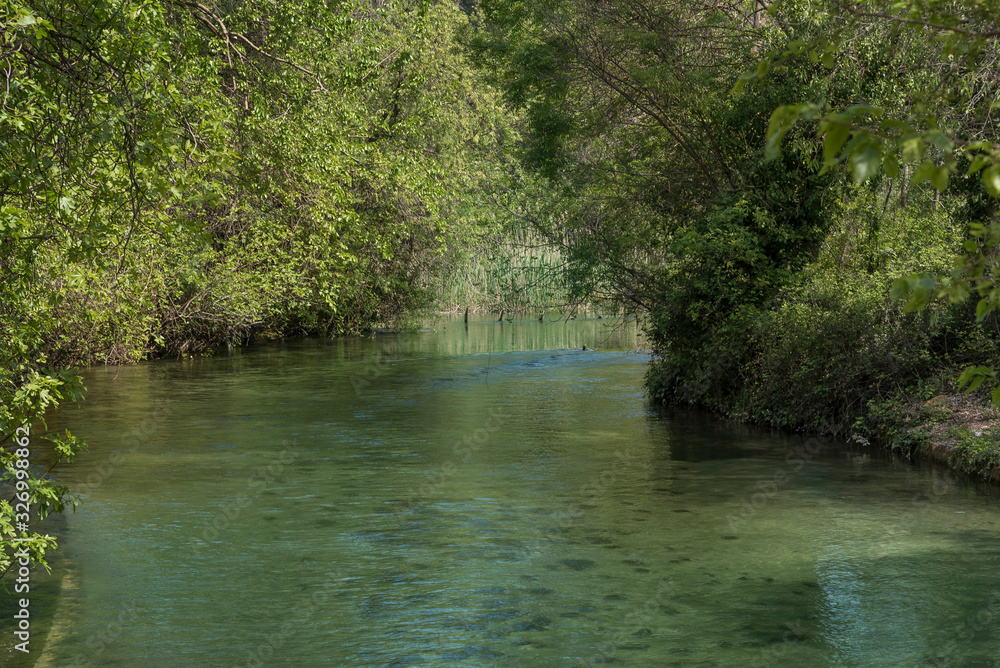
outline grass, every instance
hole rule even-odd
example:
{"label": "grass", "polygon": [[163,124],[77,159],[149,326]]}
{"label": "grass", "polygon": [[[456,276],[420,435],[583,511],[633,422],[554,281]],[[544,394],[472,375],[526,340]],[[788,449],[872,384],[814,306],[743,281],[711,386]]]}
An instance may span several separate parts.
{"label": "grass", "polygon": [[959,427],[948,433],[958,440],[958,444],[952,456],[952,464],[964,471],[982,475],[989,478],[992,473],[1000,467],[1000,429],[990,429],[980,432],[974,432],[966,427]]}
{"label": "grass", "polygon": [[587,305],[572,299],[566,261],[560,250],[538,239],[523,238],[487,242],[456,259],[453,271],[447,273],[438,290],[438,304],[442,310],[460,312],[467,308],[474,312],[518,314],[552,311],[585,311]]}

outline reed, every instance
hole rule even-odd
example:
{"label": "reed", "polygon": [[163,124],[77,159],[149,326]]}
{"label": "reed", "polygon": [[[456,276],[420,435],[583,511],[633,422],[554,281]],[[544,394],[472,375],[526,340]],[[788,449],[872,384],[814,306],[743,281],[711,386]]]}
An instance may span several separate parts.
{"label": "reed", "polygon": [[475,313],[500,313],[537,316],[541,312],[587,312],[590,305],[572,300],[567,261],[561,249],[523,233],[515,237],[487,240],[453,258],[451,271],[445,272],[437,291],[437,304],[442,311],[461,312],[468,308]]}

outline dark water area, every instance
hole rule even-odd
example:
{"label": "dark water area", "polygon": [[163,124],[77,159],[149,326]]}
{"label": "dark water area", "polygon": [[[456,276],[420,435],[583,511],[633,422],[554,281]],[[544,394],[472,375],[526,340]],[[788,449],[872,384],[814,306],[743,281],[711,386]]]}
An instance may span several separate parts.
{"label": "dark water area", "polygon": [[[65,407],[49,423],[86,439],[91,450],[57,475],[85,501],[76,511],[54,521],[63,544],[52,574],[32,573],[33,652],[26,658],[5,650],[6,666],[198,666],[996,666],[1000,651],[995,616],[1000,610],[1000,508],[990,491],[857,446],[742,427],[690,412],[650,408],[641,386],[647,358],[632,322],[613,330],[607,321],[531,322],[443,321],[419,333],[264,345],[213,358],[87,370],[88,398],[81,407]],[[0,624],[10,637],[10,614]]]}

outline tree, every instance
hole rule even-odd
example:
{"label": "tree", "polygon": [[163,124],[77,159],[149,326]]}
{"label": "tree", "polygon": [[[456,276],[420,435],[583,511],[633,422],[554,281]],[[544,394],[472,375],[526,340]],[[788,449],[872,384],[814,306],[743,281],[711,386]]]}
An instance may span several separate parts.
{"label": "tree", "polygon": [[[993,115],[1000,95],[1000,78],[997,74],[999,25],[994,3],[899,0],[886,7],[869,3],[832,1],[811,3],[811,10],[824,16],[816,31],[790,40],[762,60],[754,70],[740,77],[737,89],[799,59],[807,58],[838,74],[858,58],[858,37],[877,30],[892,37],[893,48],[884,50],[886,61],[914,74],[905,99],[892,101],[877,97],[844,107],[819,98],[778,106],[771,116],[767,140],[768,156],[776,155],[786,133],[800,121],[818,122],[818,135],[823,139],[824,171],[844,163],[859,184],[881,173],[890,179],[917,184],[928,181],[937,192],[960,191],[969,202],[965,210],[970,234],[952,272],[938,275],[917,274],[895,280],[892,287],[893,297],[906,297],[908,310],[918,310],[935,298],[957,303],[977,295],[976,319],[981,322],[1000,306],[1000,291],[996,276],[1000,246],[1000,221],[995,214],[995,200],[1000,194],[1000,144]],[[984,366],[969,367],[958,380],[971,391],[987,380],[997,384],[997,370]],[[919,42],[919,56],[900,61],[901,45]],[[1000,384],[993,390],[993,403],[1000,403]],[[787,3],[776,3],[768,10],[775,14]],[[982,187],[971,185],[974,178]]]}
{"label": "tree", "polygon": [[[42,434],[29,433],[32,424],[44,424],[44,413],[65,400],[79,400],[83,386],[67,365],[74,360],[67,344],[66,323],[57,314],[69,308],[87,279],[79,274],[51,272],[62,262],[89,264],[108,272],[114,282],[128,274],[116,260],[145,229],[160,232],[168,216],[146,214],[184,203],[202,199],[206,193],[189,186],[215,157],[195,144],[197,122],[178,108],[180,94],[168,74],[172,46],[162,10],[147,2],[106,3],[99,0],[67,6],[62,3],[7,3],[1,12],[4,97],[0,109],[0,302],[0,405],[0,433],[2,478],[13,485],[15,504],[0,500],[0,574],[11,569],[14,548],[27,548],[31,561],[46,565],[45,553],[55,542],[24,519],[23,503],[32,506],[41,518],[73,502],[65,487],[54,484],[37,461],[27,468],[21,454],[30,440],[32,458],[42,459]],[[71,459],[82,447],[69,433],[51,436],[52,461]],[[205,98],[187,96],[188,107],[196,111]],[[171,70],[181,80],[189,73],[182,63]]]}
{"label": "tree", "polygon": [[567,0],[560,2],[483,2],[480,29],[466,40],[479,65],[492,73],[511,104],[525,109],[527,124],[521,159],[553,183],[551,200],[519,203],[529,222],[565,251],[578,292],[606,296],[613,305],[653,315],[652,335],[658,350],[689,355],[703,335],[738,304],[765,302],[814,256],[828,224],[820,199],[829,191],[830,177],[814,174],[815,147],[804,141],[779,161],[764,162],[762,147],[768,114],[783,97],[809,91],[838,95],[807,67],[789,70],[769,87],[759,87],[734,98],[728,95],[738,75],[784,34],[775,24],[761,26],[757,5],[744,2],[704,3],[640,0],[613,4]]}
{"label": "tree", "polygon": [[[506,137],[508,118],[453,46],[453,35],[466,18],[455,6],[417,1],[283,4],[266,0],[227,3],[83,0],[76,2],[7,3],[0,11],[2,77],[0,116],[0,415],[0,482],[18,483],[27,469],[28,503],[42,515],[73,503],[67,490],[48,481],[42,462],[70,459],[81,447],[69,434],[55,442],[52,454],[32,450],[32,466],[18,469],[19,436],[31,428],[32,447],[42,445],[45,412],[61,401],[79,400],[83,389],[72,368],[89,362],[130,363],[152,354],[193,355],[261,336],[350,333],[389,323],[424,303],[441,257],[482,189],[488,156]],[[0,574],[9,566],[15,535],[30,547],[33,561],[42,564],[52,538],[17,529],[14,507],[0,502]]]}

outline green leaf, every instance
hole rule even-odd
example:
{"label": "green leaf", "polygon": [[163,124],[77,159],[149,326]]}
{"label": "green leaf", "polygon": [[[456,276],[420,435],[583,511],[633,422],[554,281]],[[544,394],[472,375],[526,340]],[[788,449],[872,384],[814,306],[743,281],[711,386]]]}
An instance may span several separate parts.
{"label": "green leaf", "polygon": [[910,299],[904,306],[904,312],[912,312],[920,310],[927,304],[929,296],[927,290],[915,290]]}
{"label": "green leaf", "polygon": [[1000,385],[993,390],[992,396],[992,403],[996,405],[1000,403]]}
{"label": "green leaf", "polygon": [[888,118],[881,121],[880,126],[883,129],[896,129],[905,132],[913,131],[910,125],[902,121],[896,119]]}
{"label": "green leaf", "polygon": [[976,311],[976,317],[977,321],[982,321],[983,319],[992,309],[990,306],[989,302],[986,298],[982,298],[977,304]]}
{"label": "green leaf", "polygon": [[872,142],[867,142],[858,147],[851,156],[851,168],[855,182],[860,184],[877,173],[881,166],[881,151],[879,146]]}
{"label": "green leaf", "polygon": [[916,162],[922,159],[924,148],[924,143],[922,139],[918,137],[912,137],[901,142],[902,152],[902,158],[904,163]]}
{"label": "green leaf", "polygon": [[837,124],[830,124],[824,139],[824,160],[828,163],[833,162],[850,135],[851,131],[849,127]]}
{"label": "green leaf", "polygon": [[895,179],[898,175],[899,169],[898,163],[894,154],[886,154],[883,158],[883,168],[887,176],[891,179]]}
{"label": "green leaf", "polygon": [[731,94],[736,94],[742,92],[748,82],[754,81],[756,78],[756,72],[748,72],[740,76],[737,80],[731,91]]}
{"label": "green leaf", "polygon": [[980,154],[973,157],[967,171],[968,176],[981,170],[991,162],[986,156]]}
{"label": "green leaf", "polygon": [[907,280],[903,278],[898,278],[893,281],[890,291],[890,297],[893,299],[899,299],[905,296],[909,293],[909,284]]}
{"label": "green leaf", "polygon": [[947,188],[949,177],[949,169],[944,166],[938,168],[931,177],[931,182],[933,186],[937,191],[942,192]]}
{"label": "green leaf", "polygon": [[881,118],[885,111],[880,107],[859,104],[857,105],[851,105],[843,112],[848,115],[851,119],[855,119],[858,115],[869,114],[877,118]]}
{"label": "green leaf", "polygon": [[918,166],[913,175],[912,182],[916,184],[932,178],[936,175],[938,167],[931,161],[925,161]]}
{"label": "green leaf", "polygon": [[987,191],[991,196],[996,197],[1000,194],[1000,165],[992,165],[992,166],[984,170],[981,177],[982,182]]}
{"label": "green leaf", "polygon": [[833,54],[829,52],[823,54],[822,59],[822,65],[828,69],[833,69],[836,65],[836,60]]}
{"label": "green leaf", "polygon": [[953,144],[951,140],[939,130],[934,129],[927,132],[925,136],[927,141],[933,145],[936,146],[946,153],[951,153],[953,149]]}
{"label": "green leaf", "polygon": [[780,145],[783,138],[799,118],[800,110],[799,106],[793,105],[784,105],[775,109],[770,118],[765,147],[765,160],[772,160],[780,155]]}

